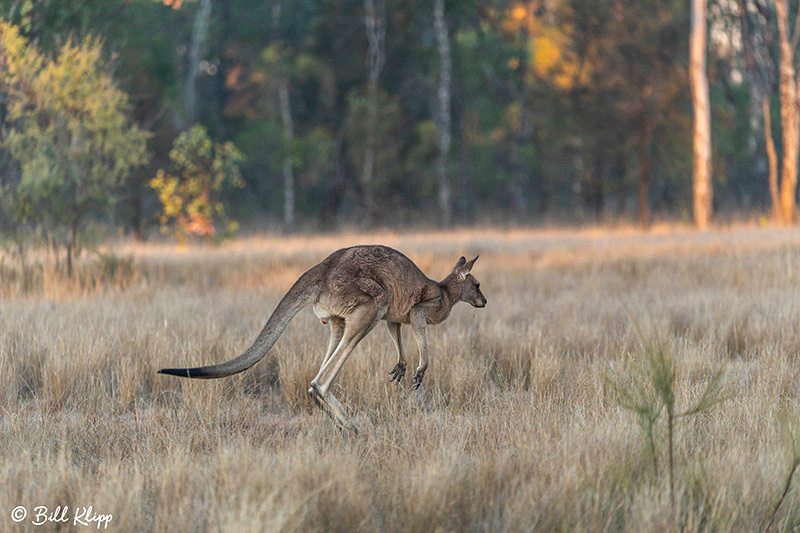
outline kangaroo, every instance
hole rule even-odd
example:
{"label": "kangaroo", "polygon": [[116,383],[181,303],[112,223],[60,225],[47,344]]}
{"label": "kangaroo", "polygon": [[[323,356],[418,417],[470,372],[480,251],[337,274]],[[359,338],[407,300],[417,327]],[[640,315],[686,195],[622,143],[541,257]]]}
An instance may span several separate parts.
{"label": "kangaroo", "polygon": [[303,308],[311,304],[316,315],[330,330],[330,341],[322,364],[308,391],[317,405],[343,428],[353,427],[343,407],[330,392],[329,388],[353,349],[381,320],[385,320],[399,356],[397,363],[389,373],[391,381],[400,383],[407,370],[401,334],[401,324],[411,325],[418,342],[419,358],[412,384],[414,391],[421,386],[428,364],[426,326],[438,324],[447,318],[456,302],[464,301],[477,308],[485,307],[487,300],[480,290],[480,284],[470,273],[478,257],[468,261],[462,256],[448,276],[439,282],[430,279],[408,258],[397,250],[381,245],[362,245],[338,250],[300,276],[282,299],[253,344],[241,355],[229,361],[214,365],[191,368],[169,368],[158,370],[161,374],[204,379],[226,377],[246,370],[261,360],[272,347],[296,314]]}

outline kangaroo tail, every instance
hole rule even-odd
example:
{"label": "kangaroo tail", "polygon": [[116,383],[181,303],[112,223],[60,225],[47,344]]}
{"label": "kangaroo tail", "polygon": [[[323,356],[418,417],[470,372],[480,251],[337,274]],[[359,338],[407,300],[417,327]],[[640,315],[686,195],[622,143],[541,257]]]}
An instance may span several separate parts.
{"label": "kangaroo tail", "polygon": [[269,351],[284,331],[292,319],[301,309],[314,301],[318,295],[319,291],[314,267],[300,277],[282,299],[253,344],[243,353],[232,360],[214,365],[190,368],[167,368],[159,370],[158,373],[183,377],[206,379],[226,377],[243,371],[251,367],[261,360]]}

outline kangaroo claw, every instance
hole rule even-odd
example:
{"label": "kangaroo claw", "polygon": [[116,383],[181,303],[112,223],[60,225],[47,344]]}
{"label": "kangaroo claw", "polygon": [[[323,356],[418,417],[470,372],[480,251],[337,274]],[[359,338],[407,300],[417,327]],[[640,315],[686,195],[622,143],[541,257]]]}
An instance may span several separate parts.
{"label": "kangaroo claw", "polygon": [[406,370],[406,363],[398,362],[395,366],[389,373],[391,377],[389,381],[391,382],[395,381],[399,384],[405,374]]}
{"label": "kangaroo claw", "polygon": [[419,389],[422,383],[424,372],[418,371],[417,371],[414,376],[412,385],[412,389],[415,390]]}

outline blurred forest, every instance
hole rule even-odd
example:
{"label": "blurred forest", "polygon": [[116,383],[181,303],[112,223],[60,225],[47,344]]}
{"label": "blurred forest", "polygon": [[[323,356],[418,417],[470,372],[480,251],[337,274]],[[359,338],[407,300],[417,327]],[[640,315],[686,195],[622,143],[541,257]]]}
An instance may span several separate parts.
{"label": "blurred forest", "polygon": [[[457,0],[0,0],[0,131],[0,233],[16,243],[52,238],[69,246],[98,228],[114,228],[142,238],[167,219],[198,235],[213,235],[217,214],[226,232],[235,220],[255,228],[318,230],[345,224],[374,225],[637,221],[648,224],[652,215],[688,222],[692,211],[692,102],[689,87],[690,0],[536,0],[525,2]],[[716,216],[768,217],[778,209],[769,174],[797,148],[781,132],[792,123],[782,106],[779,75],[792,66],[800,28],[797,5],[781,0],[710,0],[707,12],[707,62],[711,115],[713,203]]]}

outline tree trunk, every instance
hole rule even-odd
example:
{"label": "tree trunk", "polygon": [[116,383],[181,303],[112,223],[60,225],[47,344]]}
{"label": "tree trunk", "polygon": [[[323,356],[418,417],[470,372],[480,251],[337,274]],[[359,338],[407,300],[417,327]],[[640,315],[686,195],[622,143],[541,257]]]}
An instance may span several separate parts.
{"label": "tree trunk", "polygon": [[68,242],[66,246],[66,258],[67,274],[68,278],[72,278],[73,269],[72,254],[73,247],[71,242]]}
{"label": "tree trunk", "polygon": [[186,125],[191,125],[195,123],[197,119],[196,80],[199,70],[199,66],[204,50],[209,28],[211,8],[211,0],[200,0],[200,6],[195,19],[192,34],[192,39],[189,51],[189,55],[188,72],[185,93],[186,101]]}
{"label": "tree trunk", "polygon": [[602,151],[593,155],[590,160],[591,167],[587,169],[587,175],[585,191],[588,205],[591,209],[594,217],[597,222],[601,222],[603,211],[605,208],[605,194],[604,190],[605,186],[606,153]]}
{"label": "tree trunk", "polygon": [[706,73],[706,0],[691,0],[690,70],[690,80],[694,114],[693,157],[693,207],[694,221],[697,228],[702,229],[707,228],[712,212],[711,155],[710,122],[709,91]]}
{"label": "tree trunk", "polygon": [[66,246],[66,254],[67,274],[68,278],[72,278],[73,272],[73,257],[76,251],[77,239],[77,232],[79,220],[78,217],[74,217],[70,227],[70,234]]}
{"label": "tree trunk", "polygon": [[288,77],[283,66],[283,43],[279,35],[279,26],[281,5],[280,0],[274,0],[272,6],[273,32],[277,47],[277,69],[275,73],[277,85],[278,100],[283,131],[285,153],[282,168],[284,184],[284,210],[283,215],[284,231],[289,232],[293,231],[295,222],[295,179],[293,173],[291,152],[293,141],[293,121],[291,111]]}
{"label": "tree trunk", "polygon": [[750,25],[747,10],[746,0],[737,0],[739,18],[740,22],[743,53],[745,61],[745,77],[749,89],[750,97],[750,110],[749,108],[750,130],[748,133],[748,145],[752,152],[757,146],[756,133],[759,126],[760,119],[759,115],[762,111],[762,105],[763,103],[762,94],[764,90],[760,81],[750,32]]}
{"label": "tree trunk", "polygon": [[519,220],[525,217],[529,210],[529,207],[525,184],[527,176],[528,168],[525,163],[521,148],[525,144],[521,134],[515,134],[512,143],[509,154],[512,170],[512,177],[509,183],[508,188],[511,198],[511,204],[515,214]]}
{"label": "tree trunk", "polygon": [[781,105],[781,118],[783,149],[780,190],[781,218],[784,224],[793,224],[795,215],[795,197],[797,182],[798,148],[800,144],[800,123],[798,119],[797,92],[793,62],[794,53],[788,32],[788,10],[786,0],[776,0],[776,10],[779,33],[779,81]]}
{"label": "tree trunk", "polygon": [[[520,111],[519,128],[514,132],[511,149],[509,154],[512,171],[512,176],[509,187],[513,209],[519,220],[524,220],[530,209],[529,195],[530,191],[530,168],[525,159],[524,153],[525,147],[529,146],[532,141],[534,119],[531,107],[524,96],[519,96],[517,100],[519,104]],[[598,191],[600,195],[600,205],[603,201],[602,194],[602,187]],[[601,175],[597,173],[598,181]]]}
{"label": "tree trunk", "polygon": [[143,203],[141,196],[137,195],[131,197],[131,224],[133,228],[134,237],[137,242],[145,242],[144,224]]}
{"label": "tree trunk", "polygon": [[638,200],[639,214],[639,221],[642,228],[647,230],[651,223],[651,213],[649,201],[649,190],[650,154],[650,147],[652,136],[652,127],[649,121],[645,117],[642,131],[639,137],[639,170],[638,174],[639,188],[639,196]]}
{"label": "tree trunk", "polygon": [[456,168],[454,200],[455,213],[457,217],[465,218],[465,215],[469,212],[472,178],[471,174],[473,167],[471,159],[471,152],[468,145],[468,139],[463,122],[457,125],[458,131],[457,137],[461,141],[457,144],[456,163]]}
{"label": "tree trunk", "polygon": [[293,141],[293,124],[291,116],[288,88],[285,77],[279,81],[279,97],[284,134],[284,138],[286,145],[287,153],[284,157],[283,165],[284,191],[284,225],[285,231],[289,232],[293,231],[295,222],[295,179],[293,173],[291,152]]}
{"label": "tree trunk", "polygon": [[346,189],[344,163],[343,146],[343,127],[336,134],[334,139],[333,162],[333,167],[332,178],[326,181],[325,194],[319,220],[323,229],[329,231],[335,229],[336,221],[336,217],[345,194]]}
{"label": "tree trunk", "polygon": [[434,7],[434,25],[440,61],[440,72],[438,94],[437,126],[439,131],[439,151],[437,159],[438,191],[438,203],[441,225],[449,228],[452,224],[452,211],[451,190],[448,172],[448,165],[451,142],[451,79],[452,65],[448,29],[444,11],[444,0],[435,0]]}
{"label": "tree trunk", "polygon": [[[764,113],[769,113],[769,101],[766,96],[768,83],[762,82],[757,65],[750,28],[750,24],[746,0],[737,0],[739,18],[741,29],[741,36],[745,66],[745,77],[749,90],[750,99],[749,116],[748,148],[751,156],[753,174],[757,173],[761,166],[761,157],[757,152],[758,147],[757,132],[759,126],[763,124],[765,128],[766,149],[770,175],[769,183],[772,202],[772,215],[775,222],[779,220],[779,209],[777,199],[777,172],[775,168],[775,188],[773,192],[773,170],[771,158],[774,154],[774,144],[772,138],[770,126],[770,117],[764,117]],[[765,41],[769,40],[765,35]]]}
{"label": "tree trunk", "polygon": [[378,100],[378,85],[379,77],[385,61],[384,40],[386,31],[385,24],[385,7],[384,0],[364,0],[365,12],[365,26],[368,43],[367,65],[368,69],[367,102],[367,134],[362,175],[363,198],[369,219],[373,217],[377,207],[374,196],[374,179],[377,138]]}
{"label": "tree trunk", "polygon": [[762,93],[762,110],[764,125],[765,142],[768,159],[769,177],[769,187],[770,193],[772,218],[774,222],[780,222],[782,219],[778,180],[778,166],[777,155],[774,141],[772,135],[772,131],[769,100],[766,93]]}

